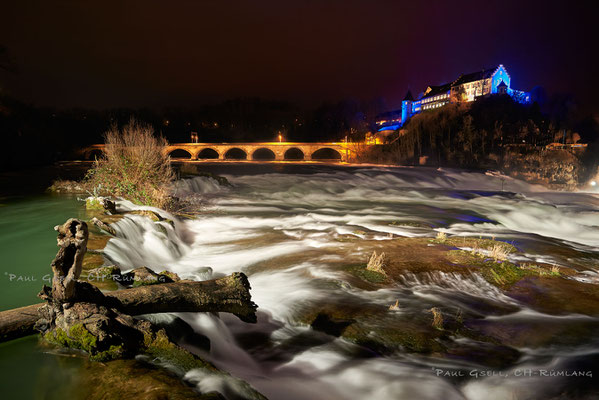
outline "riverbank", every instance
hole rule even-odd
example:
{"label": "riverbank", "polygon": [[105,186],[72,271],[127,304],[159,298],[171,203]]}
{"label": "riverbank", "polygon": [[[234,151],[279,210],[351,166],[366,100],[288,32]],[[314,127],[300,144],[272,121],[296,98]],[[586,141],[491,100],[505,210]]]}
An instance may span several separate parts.
{"label": "riverbank", "polygon": [[[500,153],[492,153],[486,154],[484,159],[476,161],[470,160],[468,170],[482,172],[490,170],[500,172],[508,176],[534,184],[542,185],[551,190],[571,191],[591,189],[589,182],[595,179],[599,174],[599,167],[592,157],[586,156],[586,148],[572,150],[564,149],[548,149],[537,147],[516,145],[507,147]],[[361,162],[384,165],[392,165],[397,157],[394,145],[378,145],[366,149],[357,157]],[[439,160],[433,155],[424,155],[418,158],[413,155],[403,160],[405,165],[451,168],[464,168],[458,164]]]}

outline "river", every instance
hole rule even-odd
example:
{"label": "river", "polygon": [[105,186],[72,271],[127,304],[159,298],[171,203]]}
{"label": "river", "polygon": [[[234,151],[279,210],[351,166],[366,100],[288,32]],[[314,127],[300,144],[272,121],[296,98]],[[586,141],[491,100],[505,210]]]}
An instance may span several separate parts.
{"label": "river", "polygon": [[[232,377],[191,370],[183,377],[203,392],[217,389],[232,399],[250,396],[236,377],[244,380],[270,399],[506,399],[593,398],[599,391],[596,380],[599,344],[594,331],[599,325],[596,304],[582,298],[579,309],[557,304],[555,310],[539,305],[526,296],[504,291],[484,280],[479,274],[445,272],[434,269],[421,273],[408,272],[392,284],[381,287],[363,282],[350,272],[352,266],[365,265],[373,249],[391,248],[403,238],[434,238],[439,231],[451,236],[492,238],[513,244],[520,252],[511,256],[514,262],[551,264],[572,271],[561,279],[577,285],[596,297],[599,280],[599,196],[595,193],[557,193],[513,179],[465,171],[416,168],[350,167],[320,165],[215,163],[203,165],[203,169],[226,176],[233,186],[224,188],[209,178],[195,178],[179,182],[177,194],[201,193],[208,202],[199,218],[158,226],[147,218],[131,215],[114,224],[119,236],[109,242],[104,251],[106,260],[126,270],[143,265],[159,271],[167,269],[187,279],[205,280],[242,270],[250,277],[252,298],[258,305],[258,324],[246,324],[229,315],[184,313],[150,318],[166,321],[179,317],[210,340],[210,350],[187,342],[186,346],[231,373]],[[3,258],[1,287],[2,310],[33,302],[55,251],[52,226],[84,212],[73,198],[44,196],[5,202],[0,209],[0,246]],[[53,398],[41,395],[50,380],[68,375],[77,362],[57,363],[57,356],[39,348],[34,337],[0,345],[0,384],[14,398]],[[465,324],[506,339],[510,346],[456,334],[439,337],[439,347],[429,351],[407,351],[403,346],[382,348],[351,340],[341,333],[355,322],[370,328],[373,343],[385,328],[399,332],[404,326],[428,332],[421,324],[433,306],[448,313],[458,309]],[[323,325],[308,319],[324,310],[337,310],[336,316]],[[35,277],[38,281],[16,281],[14,276]],[[342,309],[352,310],[348,318],[337,316]],[[120,202],[120,209],[138,208],[127,202]],[[397,300],[398,310],[388,310]]]}

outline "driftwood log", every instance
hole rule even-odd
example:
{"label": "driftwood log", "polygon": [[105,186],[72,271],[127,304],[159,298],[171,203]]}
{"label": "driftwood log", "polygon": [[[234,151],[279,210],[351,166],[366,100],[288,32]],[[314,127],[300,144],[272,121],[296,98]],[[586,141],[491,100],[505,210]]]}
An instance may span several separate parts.
{"label": "driftwood log", "polygon": [[[78,307],[72,305],[94,305],[84,311],[100,309],[112,310],[116,313],[131,316],[153,313],[178,312],[225,312],[234,314],[246,322],[256,322],[256,305],[251,301],[250,286],[247,277],[242,273],[236,273],[222,278],[206,281],[182,281],[144,286],[105,293],[100,292],[97,288],[86,282],[78,281],[81,271],[81,262],[86,249],[88,234],[86,222],[71,219],[64,224],[55,228],[58,232],[58,244],[60,248],[52,266],[54,273],[52,289],[44,286],[39,296],[48,302],[0,312],[0,342],[33,334],[36,329],[43,332],[53,329],[72,317]],[[88,323],[87,316],[82,321]]]}
{"label": "driftwood log", "polygon": [[[207,281],[184,281],[146,286],[104,293],[105,297],[117,299],[117,308],[125,314],[136,315],[155,313],[180,312],[225,312],[234,314],[246,322],[256,322],[255,305],[251,300],[250,288],[247,278],[243,273],[234,273],[226,277]],[[0,312],[0,342],[14,339],[35,333],[34,325],[40,317],[38,309],[47,303],[37,304]]]}

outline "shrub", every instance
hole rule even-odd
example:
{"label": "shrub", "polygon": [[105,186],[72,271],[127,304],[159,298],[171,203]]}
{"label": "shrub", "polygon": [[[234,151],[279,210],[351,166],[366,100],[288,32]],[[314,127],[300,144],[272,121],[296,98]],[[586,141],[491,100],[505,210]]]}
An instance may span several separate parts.
{"label": "shrub", "polygon": [[97,160],[86,176],[87,185],[105,195],[122,197],[135,203],[164,208],[169,208],[170,202],[169,187],[175,177],[170,165],[170,160],[165,150],[167,143],[164,138],[155,136],[152,127],[139,123],[132,119],[129,123],[120,130],[114,125],[105,135],[105,151],[103,156]]}

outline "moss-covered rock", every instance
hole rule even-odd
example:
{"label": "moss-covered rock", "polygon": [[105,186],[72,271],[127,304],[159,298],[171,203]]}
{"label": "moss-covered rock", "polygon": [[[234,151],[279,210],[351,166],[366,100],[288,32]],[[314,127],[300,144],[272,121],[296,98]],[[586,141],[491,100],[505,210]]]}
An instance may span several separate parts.
{"label": "moss-covered rock", "polygon": [[104,258],[102,254],[91,252],[87,252],[84,256],[82,266],[82,270],[85,271],[89,271],[89,270],[101,267],[104,263]]}
{"label": "moss-covered rock", "polygon": [[101,198],[99,197],[88,197],[85,204],[87,210],[104,210],[104,203],[103,203]]}
{"label": "moss-covered rock", "polygon": [[523,278],[532,274],[530,270],[521,268],[515,264],[508,261],[497,261],[482,254],[471,251],[459,250],[450,250],[447,254],[448,259],[454,263],[471,267],[475,267],[478,272],[484,277],[486,281],[505,290]]}
{"label": "moss-covered rock", "polygon": [[82,350],[93,355],[97,349],[97,338],[86,329],[82,323],[71,325],[67,333],[62,328],[56,328],[55,330],[47,332],[44,336],[45,340],[63,347]]}
{"label": "moss-covered rock", "polygon": [[214,366],[171,342],[163,328],[155,334],[147,333],[144,337],[144,353],[152,357],[165,361],[178,367],[182,373],[186,372],[192,369],[199,368],[206,369],[212,371],[218,371]]}
{"label": "moss-covered rock", "polygon": [[160,271],[159,275],[165,276],[169,278],[174,282],[180,281],[182,279],[176,273],[169,271],[165,270],[161,272]]}
{"label": "moss-covered rock", "polygon": [[215,392],[201,394],[195,388],[188,385],[175,374],[146,362],[139,360],[116,360],[102,363],[88,362],[79,370],[68,398],[75,400],[115,400],[128,399],[151,400],[184,400],[188,399],[205,400],[225,400],[222,396]]}
{"label": "moss-covered rock", "polygon": [[367,269],[366,265],[355,265],[346,267],[346,270],[355,276],[369,283],[374,284],[380,284],[384,283],[388,281],[386,274],[379,272]]}

